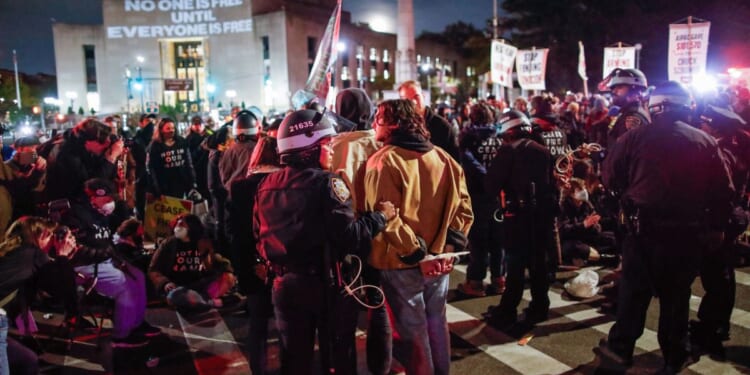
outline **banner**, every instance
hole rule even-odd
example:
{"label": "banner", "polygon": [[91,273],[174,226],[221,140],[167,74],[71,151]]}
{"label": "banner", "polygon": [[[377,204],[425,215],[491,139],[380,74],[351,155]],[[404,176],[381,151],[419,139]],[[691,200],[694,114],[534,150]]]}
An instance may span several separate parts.
{"label": "banner", "polygon": [[578,69],[578,73],[582,80],[587,80],[586,66],[584,48],[583,42],[579,41],[579,56]]}
{"label": "banner", "polygon": [[184,214],[190,214],[192,210],[193,202],[189,200],[184,200],[177,198],[163,195],[159,198],[155,198],[150,194],[148,194],[144,218],[144,231],[146,238],[155,241],[159,238],[165,238],[173,234],[169,226],[170,222],[178,216]]}
{"label": "banner", "polygon": [[614,69],[619,68],[623,69],[634,68],[636,67],[635,61],[636,55],[636,47],[604,47],[603,72],[603,78],[606,78]]}
{"label": "banner", "polygon": [[687,85],[691,84],[696,76],[705,75],[709,36],[710,22],[702,23],[670,24],[669,39],[668,79],[672,81],[676,81]]}
{"label": "banner", "polygon": [[497,40],[493,40],[491,47],[491,82],[507,87],[513,87],[512,73],[517,51],[517,48],[502,41]]}
{"label": "banner", "polygon": [[337,51],[339,35],[341,12],[341,0],[339,0],[329,20],[323,36],[318,47],[317,54],[304,89],[296,92],[292,98],[292,104],[295,109],[299,109],[305,104],[316,97],[325,101],[327,98],[331,80],[331,69],[334,65],[338,54]]}
{"label": "banner", "polygon": [[545,81],[546,64],[549,49],[533,49],[531,50],[524,50],[518,51],[516,61],[516,68],[519,84],[523,90],[546,90]]}

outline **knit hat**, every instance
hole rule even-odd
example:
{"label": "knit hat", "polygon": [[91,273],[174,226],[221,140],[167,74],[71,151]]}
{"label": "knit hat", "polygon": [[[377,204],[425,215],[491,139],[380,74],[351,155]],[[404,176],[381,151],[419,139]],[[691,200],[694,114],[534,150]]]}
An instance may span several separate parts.
{"label": "knit hat", "polygon": [[109,196],[114,196],[114,188],[113,184],[109,181],[101,178],[93,178],[95,179],[90,179],[85,182],[85,187],[84,189],[89,198]]}

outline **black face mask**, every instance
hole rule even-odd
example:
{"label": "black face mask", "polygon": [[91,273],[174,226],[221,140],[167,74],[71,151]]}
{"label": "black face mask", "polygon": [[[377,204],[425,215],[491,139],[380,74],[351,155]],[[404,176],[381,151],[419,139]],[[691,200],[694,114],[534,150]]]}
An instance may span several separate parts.
{"label": "black face mask", "polygon": [[133,241],[135,245],[138,249],[143,249],[143,246],[144,242],[143,237],[139,236],[134,236],[133,239]]}
{"label": "black face mask", "polygon": [[164,139],[167,140],[174,139],[175,133],[173,132],[165,132],[163,133],[162,134]]}

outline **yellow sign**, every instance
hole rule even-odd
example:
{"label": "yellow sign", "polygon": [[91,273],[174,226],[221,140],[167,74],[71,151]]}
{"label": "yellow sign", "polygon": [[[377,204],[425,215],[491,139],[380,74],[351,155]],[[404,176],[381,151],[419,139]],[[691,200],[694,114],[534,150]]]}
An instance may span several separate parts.
{"label": "yellow sign", "polygon": [[162,195],[159,199],[148,193],[145,210],[144,225],[144,230],[146,238],[158,243],[160,239],[163,239],[173,234],[169,224],[178,216],[191,213],[193,202],[189,200],[183,200],[178,198]]}

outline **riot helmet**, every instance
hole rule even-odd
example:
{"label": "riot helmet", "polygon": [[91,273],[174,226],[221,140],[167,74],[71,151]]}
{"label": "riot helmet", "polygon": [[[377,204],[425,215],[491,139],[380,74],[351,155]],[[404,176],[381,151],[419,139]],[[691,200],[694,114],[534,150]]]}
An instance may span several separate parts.
{"label": "riot helmet", "polygon": [[241,141],[245,139],[250,137],[257,136],[259,129],[259,123],[258,119],[255,114],[247,110],[241,110],[233,120],[233,131],[236,138]]}
{"label": "riot helmet", "polygon": [[612,94],[612,100],[615,105],[623,107],[632,102],[640,101],[644,91],[648,89],[648,85],[646,77],[640,70],[631,68],[625,69],[617,68],[610,73],[606,80],[606,86]]}
{"label": "riot helmet", "polygon": [[655,87],[649,98],[648,109],[652,116],[657,116],[669,112],[683,112],[684,115],[688,114],[691,109],[692,103],[692,97],[688,90],[681,84],[675,81],[668,81]]}
{"label": "riot helmet", "polygon": [[[334,136],[337,134],[333,125],[323,113],[313,110],[306,109],[296,111],[286,116],[280,125],[277,135],[278,150],[282,164],[288,164],[294,157],[294,155],[303,154],[309,151],[319,150],[319,144],[321,140]],[[315,157],[313,154],[309,157]]]}
{"label": "riot helmet", "polygon": [[745,125],[746,123],[741,117],[734,112],[726,108],[721,108],[721,107],[709,104],[701,115],[700,118],[701,122],[706,124],[715,129],[720,130],[729,130],[738,129]]}
{"label": "riot helmet", "polygon": [[520,131],[531,132],[531,123],[527,116],[518,110],[509,110],[503,114],[497,122],[499,127],[498,131],[498,135],[504,136],[510,133]]}

